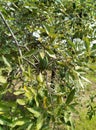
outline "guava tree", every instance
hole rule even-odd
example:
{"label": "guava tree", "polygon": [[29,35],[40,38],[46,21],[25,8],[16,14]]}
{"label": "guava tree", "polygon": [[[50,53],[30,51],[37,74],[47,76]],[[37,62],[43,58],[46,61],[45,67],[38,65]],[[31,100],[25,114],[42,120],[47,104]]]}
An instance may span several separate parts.
{"label": "guava tree", "polygon": [[78,91],[81,89],[84,89],[84,83],[89,82],[85,77],[85,75],[88,70],[89,65],[93,60],[92,58],[95,56],[96,48],[91,48],[91,42],[95,40],[96,28],[96,11],[96,2],[92,0],[33,0],[1,0],[0,3],[0,126],[1,130],[25,130],[23,129],[30,130],[50,130],[63,129],[67,126],[74,129],[74,126],[72,118],[72,113],[76,111],[75,107],[77,104]]}

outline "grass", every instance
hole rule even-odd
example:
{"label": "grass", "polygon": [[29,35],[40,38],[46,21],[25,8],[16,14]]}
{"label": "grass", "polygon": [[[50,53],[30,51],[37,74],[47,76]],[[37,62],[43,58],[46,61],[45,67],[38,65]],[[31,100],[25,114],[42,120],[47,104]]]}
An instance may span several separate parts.
{"label": "grass", "polygon": [[[96,94],[96,72],[94,73],[89,73],[87,76],[87,78],[93,83],[89,85],[88,86],[85,91],[84,95],[83,94],[80,96],[85,96],[82,98],[81,103],[82,105],[79,109],[78,107],[79,111],[78,109],[79,113],[79,118],[75,119],[75,130],[96,130],[96,114],[90,121],[87,117],[87,110],[88,112],[86,105],[89,101],[90,98],[89,98],[92,93],[95,94]],[[92,104],[96,106],[96,99],[95,102]]]}
{"label": "grass", "polygon": [[[88,78],[92,83],[93,84],[88,84],[86,88],[85,87],[85,91],[81,91],[79,97],[78,96],[81,105],[79,106],[77,106],[77,110],[79,114],[80,115],[76,114],[78,115],[73,115],[74,120],[74,124],[75,130],[96,130],[96,115],[90,120],[89,121],[87,113],[88,111],[87,105],[90,101],[90,95],[92,95],[96,94],[96,71],[95,73],[91,72],[89,72],[86,78]],[[74,129],[63,127],[65,126],[61,126],[60,129],[57,130],[72,130]],[[92,102],[92,105],[96,106],[96,99],[93,104]]]}
{"label": "grass", "polygon": [[80,114],[80,119],[75,122],[75,130],[96,130],[96,116],[94,117],[90,120],[86,118],[86,112],[88,111],[85,110],[83,111],[81,111]]}

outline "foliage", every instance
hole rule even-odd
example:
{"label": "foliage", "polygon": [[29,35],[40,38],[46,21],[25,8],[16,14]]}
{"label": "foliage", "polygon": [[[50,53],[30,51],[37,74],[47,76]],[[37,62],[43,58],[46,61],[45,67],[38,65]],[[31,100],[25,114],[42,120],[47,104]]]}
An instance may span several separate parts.
{"label": "foliage", "polygon": [[94,101],[96,97],[96,95],[92,94],[90,97],[90,100],[87,105],[88,112],[87,113],[89,119],[91,120],[93,116],[94,117],[96,114],[96,103],[95,105]]}
{"label": "foliage", "polygon": [[59,129],[61,125],[72,127],[70,128],[74,129],[72,118],[72,113],[76,111],[75,107],[77,104],[76,96],[79,89],[82,88],[84,89],[84,84],[86,81],[89,82],[84,76],[88,70],[88,64],[93,61],[93,57],[95,57],[96,48],[91,48],[91,42],[95,40],[96,28],[95,24],[96,16],[95,7],[96,9],[96,2],[92,0],[52,0],[2,0],[0,2],[0,55],[0,115],[0,119],[1,129],[16,130],[30,130],[34,129],[38,130],[42,129],[43,130],[54,130]]}

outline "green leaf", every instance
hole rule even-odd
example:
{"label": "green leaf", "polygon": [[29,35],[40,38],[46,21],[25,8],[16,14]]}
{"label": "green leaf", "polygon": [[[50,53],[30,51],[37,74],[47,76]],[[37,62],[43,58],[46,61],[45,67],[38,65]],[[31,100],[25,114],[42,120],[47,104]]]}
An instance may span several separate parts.
{"label": "green leaf", "polygon": [[3,129],[0,125],[0,130],[4,130]]}
{"label": "green leaf", "polygon": [[56,0],[56,2],[60,2],[61,4],[61,0]]}
{"label": "green leaf", "polygon": [[33,96],[33,94],[31,90],[29,89],[31,88],[29,88],[25,86],[24,85],[25,95],[29,100],[32,100]]}
{"label": "green leaf", "polygon": [[27,130],[32,130],[33,123],[31,122],[26,129]]}
{"label": "green leaf", "polygon": [[47,51],[45,52],[49,55],[48,56],[54,59],[56,59],[56,56],[53,52],[49,51],[51,52]]}
{"label": "green leaf", "polygon": [[80,78],[78,79],[79,83],[84,90],[84,85]]}
{"label": "green leaf", "polygon": [[4,76],[0,76],[0,83],[6,83],[7,82],[5,77]]}
{"label": "green leaf", "polygon": [[41,83],[43,82],[43,76],[40,72],[39,75],[37,77],[37,81]]}
{"label": "green leaf", "polygon": [[16,108],[17,104],[16,106],[16,102],[9,101],[5,101],[4,100],[0,101],[0,112],[9,113],[11,107],[12,108]]}
{"label": "green leaf", "polygon": [[41,113],[36,110],[35,110],[32,108],[28,108],[26,109],[34,115],[34,116],[38,118],[41,114]]}
{"label": "green leaf", "polygon": [[70,111],[74,113],[79,114],[79,113],[75,107],[77,104],[76,105],[72,104],[71,104],[68,106]]}
{"label": "green leaf", "polygon": [[75,93],[75,89],[72,89],[67,98],[66,102],[64,102],[68,105],[73,101]]}
{"label": "green leaf", "polygon": [[80,75],[80,78],[91,84],[92,84],[92,82],[86,78]]}
{"label": "green leaf", "polygon": [[11,123],[9,119],[5,118],[2,116],[0,116],[0,123],[1,125],[5,125],[10,126],[11,124]]}
{"label": "green leaf", "polygon": [[34,55],[39,51],[37,50],[35,50],[31,49],[31,50],[27,52],[27,50],[24,54],[24,57],[28,57]]}
{"label": "green leaf", "polygon": [[87,0],[80,0],[80,3],[82,3],[86,1]]}
{"label": "green leaf", "polygon": [[40,56],[43,60],[45,56],[45,53],[42,51],[41,53],[40,51]]}
{"label": "green leaf", "polygon": [[16,90],[14,93],[14,95],[18,95],[16,96],[23,94],[24,92],[24,90]]}
{"label": "green leaf", "polygon": [[90,64],[87,66],[91,69],[96,70],[96,64]]}
{"label": "green leaf", "polygon": [[12,126],[12,128],[16,127],[17,126],[21,126],[28,122],[28,120],[26,119],[20,119],[13,121]]}
{"label": "green leaf", "polygon": [[68,44],[75,49],[76,46],[75,45],[71,40],[67,40]]}
{"label": "green leaf", "polygon": [[43,25],[43,26],[47,34],[50,35],[50,27],[46,24]]}
{"label": "green leaf", "polygon": [[0,103],[0,112],[8,112],[10,109],[6,104]]}
{"label": "green leaf", "polygon": [[17,103],[21,105],[25,105],[26,104],[26,100],[22,99],[17,99]]}
{"label": "green leaf", "polygon": [[54,26],[46,24],[43,24],[43,26],[46,32],[49,36],[49,37],[54,38],[56,38],[57,34],[54,33]]}
{"label": "green leaf", "polygon": [[91,48],[89,39],[86,37],[82,39],[84,39],[84,41],[85,47],[88,53],[89,51],[90,53]]}
{"label": "green leaf", "polygon": [[11,66],[10,64],[4,56],[2,56],[4,62],[8,67],[12,67]]}
{"label": "green leaf", "polygon": [[36,130],[41,130],[41,128],[43,124],[43,117],[41,116],[37,119]]}
{"label": "green leaf", "polygon": [[2,125],[6,125],[6,121],[2,119],[0,119],[0,124]]}

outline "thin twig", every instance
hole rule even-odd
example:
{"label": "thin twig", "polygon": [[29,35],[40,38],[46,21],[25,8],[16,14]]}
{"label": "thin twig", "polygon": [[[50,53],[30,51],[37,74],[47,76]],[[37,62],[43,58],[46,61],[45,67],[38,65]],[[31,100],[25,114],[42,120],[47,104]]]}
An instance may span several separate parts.
{"label": "thin twig", "polygon": [[39,62],[39,61],[36,56],[32,55],[37,62]]}
{"label": "thin twig", "polygon": [[19,47],[24,48],[28,51],[30,51],[28,47],[24,45],[23,47],[23,45],[19,45]]}
{"label": "thin twig", "polygon": [[10,33],[14,40],[19,52],[19,53],[22,58],[22,53],[20,48],[19,45],[19,44],[13,32],[8,23],[5,19],[1,11],[0,10],[0,15],[4,23],[8,29]]}
{"label": "thin twig", "polygon": [[38,68],[30,61],[24,57],[22,58],[26,61],[36,69]]}
{"label": "thin twig", "polygon": [[54,95],[56,94],[55,89],[51,87],[51,83],[48,82],[48,76],[47,71],[45,71],[46,77],[46,86],[49,93],[49,94]]}

